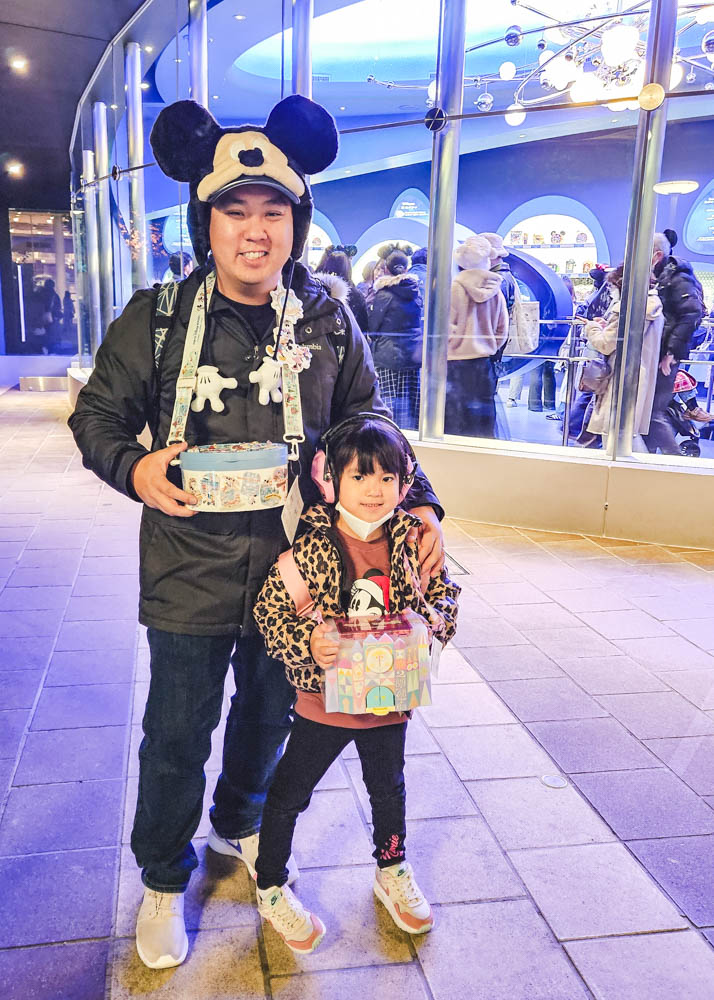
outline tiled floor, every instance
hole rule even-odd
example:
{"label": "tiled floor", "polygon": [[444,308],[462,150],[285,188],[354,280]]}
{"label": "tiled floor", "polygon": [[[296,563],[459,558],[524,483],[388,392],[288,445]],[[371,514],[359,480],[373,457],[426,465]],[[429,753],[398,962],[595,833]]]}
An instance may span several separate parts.
{"label": "tiled floor", "polygon": [[[299,960],[256,918],[251,882],[236,863],[205,851],[206,817],[196,838],[201,864],[187,896],[190,958],[180,969],[150,973],[137,959],[131,934],[142,887],[127,843],[137,782],[136,754],[148,669],[145,638],[135,624],[138,508],[84,472],[65,424],[67,409],[62,395],[0,395],[0,996],[4,1000],[96,1000],[129,998],[334,1000],[407,994],[421,1000],[706,1000],[714,993],[714,574],[700,552],[452,521],[446,524],[449,554],[464,570],[460,633],[444,657],[433,704],[410,724],[407,771],[410,856],[436,913],[436,929],[424,940],[412,940],[395,928],[372,895],[368,815],[358,762],[350,751],[330,770],[298,828],[299,894],[324,917],[329,933],[315,955]],[[211,786],[220,758],[220,733],[206,770]]]}

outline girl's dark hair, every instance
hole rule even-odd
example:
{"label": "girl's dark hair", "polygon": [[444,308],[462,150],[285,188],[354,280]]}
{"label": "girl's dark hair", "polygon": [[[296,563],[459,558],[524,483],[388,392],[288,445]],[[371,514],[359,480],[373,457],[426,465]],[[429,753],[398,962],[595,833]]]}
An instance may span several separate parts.
{"label": "girl's dark hair", "polygon": [[624,272],[624,264],[620,264],[619,266],[608,272],[607,277],[608,282],[621,290]]}
{"label": "girl's dark hair", "polygon": [[354,456],[358,458],[358,472],[363,475],[374,473],[376,464],[384,471],[397,476],[401,488],[408,473],[408,454],[405,442],[400,432],[381,420],[366,418],[360,421],[348,424],[329,445],[330,471],[334,477],[335,491],[337,496],[342,475]]}
{"label": "girl's dark hair", "polygon": [[401,251],[395,249],[386,260],[386,265],[389,273],[395,276],[407,271],[409,264],[408,256]]}
{"label": "girl's dark hair", "polygon": [[336,275],[350,284],[352,283],[352,269],[348,255],[342,251],[328,251],[323,256],[315,272]]}

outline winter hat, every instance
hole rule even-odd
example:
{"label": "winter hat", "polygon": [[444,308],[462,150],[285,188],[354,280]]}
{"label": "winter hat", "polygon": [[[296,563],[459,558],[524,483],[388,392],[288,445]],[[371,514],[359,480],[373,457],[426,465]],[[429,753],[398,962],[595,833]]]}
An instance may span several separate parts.
{"label": "winter hat", "polygon": [[484,232],[479,235],[487,240],[491,246],[490,257],[493,260],[505,257],[509,255],[509,250],[505,248],[503,239],[499,234],[490,232]]}
{"label": "winter hat", "polygon": [[485,270],[489,269],[491,250],[491,243],[483,236],[479,235],[469,238],[454,251],[454,258],[456,265],[463,269],[475,269],[480,268]]}
{"label": "winter hat", "polygon": [[211,206],[221,195],[237,187],[249,184],[261,184],[278,190],[293,203],[294,234],[292,256],[297,260],[302,254],[312,215],[312,196],[304,176],[322,171],[333,162],[337,154],[338,140],[334,119],[323,107],[299,95],[292,95],[274,107],[264,127],[249,124],[223,129],[208,110],[191,100],[179,101],[163,109],[157,118],[149,139],[158,164],[166,175],[175,180],[189,183],[190,196],[187,219],[194,251],[199,264],[204,263],[210,250],[209,229]]}

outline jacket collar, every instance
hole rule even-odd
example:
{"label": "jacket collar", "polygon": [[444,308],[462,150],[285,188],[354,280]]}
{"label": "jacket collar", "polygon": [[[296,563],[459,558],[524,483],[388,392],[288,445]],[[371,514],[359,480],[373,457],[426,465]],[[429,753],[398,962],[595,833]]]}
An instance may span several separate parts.
{"label": "jacket collar", "polygon": [[381,289],[396,286],[400,284],[412,284],[418,287],[418,278],[408,272],[396,275],[386,275],[378,278],[374,285],[375,290],[378,291]]}

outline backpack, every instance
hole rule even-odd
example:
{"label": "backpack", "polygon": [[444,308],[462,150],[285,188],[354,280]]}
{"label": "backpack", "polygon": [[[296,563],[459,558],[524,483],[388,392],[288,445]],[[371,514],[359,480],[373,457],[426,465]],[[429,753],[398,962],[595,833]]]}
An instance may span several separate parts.
{"label": "backpack", "polygon": [[538,347],[540,332],[540,305],[538,301],[532,302],[523,300],[516,281],[513,307],[510,315],[509,336],[504,353],[507,355],[512,354],[529,354]]}

